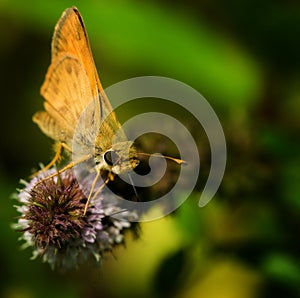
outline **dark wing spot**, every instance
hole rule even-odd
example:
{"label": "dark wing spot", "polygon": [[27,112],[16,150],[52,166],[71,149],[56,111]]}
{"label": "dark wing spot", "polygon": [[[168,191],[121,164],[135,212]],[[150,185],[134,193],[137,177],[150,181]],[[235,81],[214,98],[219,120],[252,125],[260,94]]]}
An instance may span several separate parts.
{"label": "dark wing spot", "polygon": [[72,68],[70,63],[69,62],[66,66],[66,70],[70,75],[72,72]]}

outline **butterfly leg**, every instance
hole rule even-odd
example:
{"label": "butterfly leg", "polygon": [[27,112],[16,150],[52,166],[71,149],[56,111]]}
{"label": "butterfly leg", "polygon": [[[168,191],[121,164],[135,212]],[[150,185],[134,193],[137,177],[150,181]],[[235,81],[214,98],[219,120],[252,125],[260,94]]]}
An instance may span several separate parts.
{"label": "butterfly leg", "polygon": [[[84,215],[85,215],[90,201],[92,197],[92,194],[95,188],[96,183],[100,175],[100,170],[97,170],[97,174],[92,184],[90,192],[86,203],[84,211]],[[110,171],[108,175],[108,176],[102,185],[98,188],[96,192],[94,193],[93,198],[97,197],[97,196],[109,181],[113,181],[114,180],[114,176]]]}
{"label": "butterfly leg", "polygon": [[[96,183],[100,175],[100,170],[97,170],[97,174],[93,181],[89,195],[86,203],[84,211],[84,215],[85,215],[90,201],[94,190],[95,188]],[[107,184],[110,179],[109,176],[104,182],[98,189],[94,195],[93,194],[93,198],[95,198],[105,186]]]}
{"label": "butterfly leg", "polygon": [[93,156],[89,154],[90,155],[86,155],[75,161],[71,162],[67,165],[61,169],[56,171],[56,172],[38,181],[35,185],[36,187],[39,184],[44,182],[66,171],[67,170],[72,168],[78,164],[83,162],[91,158]]}
{"label": "butterfly leg", "polygon": [[30,174],[30,178],[32,178],[39,174],[40,173],[45,171],[52,167],[56,162],[60,160],[62,151],[63,148],[71,152],[71,148],[68,147],[65,143],[59,142],[55,147],[55,155],[51,161],[51,162],[41,169],[42,170],[37,171],[31,175]]}

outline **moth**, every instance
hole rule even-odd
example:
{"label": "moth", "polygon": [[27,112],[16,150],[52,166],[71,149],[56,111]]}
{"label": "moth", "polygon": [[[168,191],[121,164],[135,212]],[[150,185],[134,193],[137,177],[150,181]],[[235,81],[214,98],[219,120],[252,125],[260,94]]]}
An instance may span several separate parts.
{"label": "moth", "polygon": [[[132,170],[139,164],[138,154],[149,155],[145,153],[138,153],[134,146],[132,141],[128,141],[104,91],[98,76],[92,54],[86,29],[82,18],[77,8],[73,7],[65,10],[55,27],[51,48],[51,63],[47,71],[44,83],[41,88],[41,94],[44,99],[44,111],[40,111],[34,114],[33,121],[37,124],[44,134],[56,141],[56,153],[53,159],[43,170],[49,168],[59,160],[63,149],[70,157],[73,152],[74,144],[82,149],[83,153],[57,172],[45,178],[49,179],[70,168],[93,157],[97,175],[93,182],[87,201],[84,213],[86,211],[97,180],[101,170],[107,170],[110,174],[107,179],[113,179],[113,176]],[[177,159],[170,158],[178,163],[184,162]]]}
{"label": "moth", "polygon": [[[78,160],[74,160],[58,172],[71,168],[76,164],[92,157],[93,150],[97,173],[101,170],[107,170],[113,174],[119,174],[134,169],[139,163],[136,150],[133,146],[133,142],[127,140],[100,82],[93,58],[87,33],[83,20],[77,8],[73,7],[64,11],[55,28],[51,48],[52,55],[51,64],[48,69],[45,80],[41,88],[41,95],[45,98],[44,106],[45,110],[34,113],[33,120],[45,134],[57,142],[55,158],[47,165],[48,169],[60,158],[62,149],[70,155],[72,153],[73,139],[76,129],[76,138],[85,152],[92,152],[83,156]],[[118,142],[111,142],[118,131]],[[85,121],[81,121],[81,127],[78,127],[78,122],[83,116]]]}

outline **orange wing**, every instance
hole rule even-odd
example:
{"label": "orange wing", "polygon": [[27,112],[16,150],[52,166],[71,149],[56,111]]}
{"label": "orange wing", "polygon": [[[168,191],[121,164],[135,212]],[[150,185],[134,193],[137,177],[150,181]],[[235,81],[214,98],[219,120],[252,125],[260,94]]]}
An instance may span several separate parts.
{"label": "orange wing", "polygon": [[[102,88],[96,69],[92,55],[87,35],[82,18],[75,6],[64,11],[55,28],[52,43],[52,59],[51,64],[47,72],[45,80],[41,88],[41,93],[45,100],[44,106],[46,111],[38,112],[33,116],[33,120],[46,135],[59,142],[65,142],[71,149],[72,145],[72,139],[79,119],[84,114],[85,120],[80,123],[83,136],[85,132],[84,128],[95,129],[99,127],[101,120],[110,114],[108,124],[112,129],[105,132],[111,135],[106,135],[106,139],[111,139],[115,131],[121,127]],[[96,138],[101,144],[101,135]]]}
{"label": "orange wing", "polygon": [[[92,54],[86,29],[82,18],[76,6],[65,10],[62,15],[55,28],[52,43],[52,63],[62,55],[73,55],[81,62],[86,72],[89,79],[93,97],[100,99],[101,115],[104,115],[102,110],[106,110],[106,115],[112,112],[111,104],[105,95],[100,81],[97,72]],[[41,91],[43,96],[43,86]],[[114,117],[117,121],[115,114]],[[99,94],[101,94],[101,99],[99,95]]]}
{"label": "orange wing", "polygon": [[[94,100],[92,95],[89,81],[85,71],[81,64],[75,57],[69,56],[65,56],[54,64],[52,64],[48,72],[46,80],[43,85],[43,95],[45,99],[44,106],[46,111],[36,113],[33,118],[33,121],[38,124],[42,131],[47,135],[57,141],[66,143],[71,149],[72,145],[72,139],[79,120],[84,111],[90,111],[89,115],[85,115],[88,119],[85,128],[93,128],[96,130],[100,123],[99,114],[99,103],[98,99]],[[84,134],[84,126],[80,129]]]}

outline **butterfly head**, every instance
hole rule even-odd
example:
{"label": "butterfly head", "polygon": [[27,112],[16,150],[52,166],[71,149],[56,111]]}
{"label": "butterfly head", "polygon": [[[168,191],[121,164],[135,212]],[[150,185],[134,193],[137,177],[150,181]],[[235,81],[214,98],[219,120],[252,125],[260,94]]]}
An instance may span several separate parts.
{"label": "butterfly head", "polygon": [[95,159],[96,167],[100,170],[107,170],[117,175],[126,172],[130,171],[136,167],[139,163],[136,150],[131,141],[120,142],[115,144],[109,149],[105,151],[100,154],[96,154]]}

